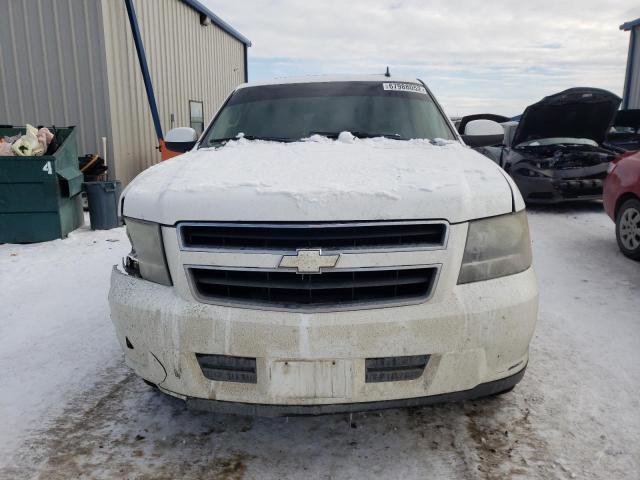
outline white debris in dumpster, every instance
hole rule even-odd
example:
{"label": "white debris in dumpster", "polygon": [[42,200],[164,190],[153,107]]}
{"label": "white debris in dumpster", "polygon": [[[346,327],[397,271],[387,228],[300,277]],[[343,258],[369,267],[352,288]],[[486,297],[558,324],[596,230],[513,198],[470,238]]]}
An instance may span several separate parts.
{"label": "white debris in dumpster", "polygon": [[48,128],[44,128],[37,129],[31,125],[26,124],[26,134],[21,136],[8,137],[0,138],[0,156],[39,156],[44,155],[53,139],[54,134],[50,132]]}
{"label": "white debris in dumpster", "polygon": [[0,156],[14,156],[12,149],[12,144],[21,137],[19,135],[11,137],[0,137]]}

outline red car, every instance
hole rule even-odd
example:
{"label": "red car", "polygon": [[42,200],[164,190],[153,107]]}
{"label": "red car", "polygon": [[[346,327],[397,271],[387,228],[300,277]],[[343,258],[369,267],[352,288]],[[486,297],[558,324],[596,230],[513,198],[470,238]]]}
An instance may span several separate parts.
{"label": "red car", "polygon": [[616,236],[619,247],[623,254],[635,260],[640,260],[640,151],[624,154],[612,162],[609,167],[609,173],[604,183],[603,200],[605,211],[616,222]]}

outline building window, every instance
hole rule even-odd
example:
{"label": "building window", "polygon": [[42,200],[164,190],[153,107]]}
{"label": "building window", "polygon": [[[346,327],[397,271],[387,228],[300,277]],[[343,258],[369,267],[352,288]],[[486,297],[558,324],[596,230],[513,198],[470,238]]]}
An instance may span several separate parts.
{"label": "building window", "polygon": [[203,102],[199,101],[189,101],[189,109],[190,127],[194,129],[199,137],[202,134],[204,127]]}

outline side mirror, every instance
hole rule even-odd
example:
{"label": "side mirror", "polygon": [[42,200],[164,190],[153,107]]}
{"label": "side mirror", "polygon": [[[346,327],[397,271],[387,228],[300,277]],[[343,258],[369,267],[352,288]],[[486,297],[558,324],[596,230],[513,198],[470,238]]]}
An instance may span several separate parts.
{"label": "side mirror", "polygon": [[481,119],[471,121],[466,125],[464,133],[462,137],[466,144],[474,148],[501,144],[504,140],[504,130],[501,124],[494,121],[485,119]]}
{"label": "side mirror", "polygon": [[170,152],[183,153],[189,151],[194,147],[197,140],[197,133],[193,128],[185,127],[179,127],[171,130],[165,135],[165,146]]}

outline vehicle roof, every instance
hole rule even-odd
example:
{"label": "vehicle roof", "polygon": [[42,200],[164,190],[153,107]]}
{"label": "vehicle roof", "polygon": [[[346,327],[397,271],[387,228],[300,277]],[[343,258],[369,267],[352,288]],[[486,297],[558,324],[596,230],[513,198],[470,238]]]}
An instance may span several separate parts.
{"label": "vehicle roof", "polygon": [[414,83],[420,83],[418,79],[412,77],[398,76],[391,75],[389,78],[382,73],[377,75],[314,75],[294,77],[289,77],[275,78],[270,80],[254,82],[244,83],[238,86],[237,89],[259,86],[272,85],[295,84],[301,83],[346,82],[391,82]]}

